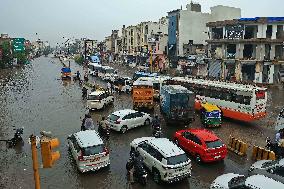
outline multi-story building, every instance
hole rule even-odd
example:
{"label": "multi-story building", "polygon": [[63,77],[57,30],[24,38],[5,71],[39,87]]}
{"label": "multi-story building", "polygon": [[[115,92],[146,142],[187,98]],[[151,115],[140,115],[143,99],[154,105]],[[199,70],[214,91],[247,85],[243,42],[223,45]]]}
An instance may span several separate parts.
{"label": "multi-story building", "polygon": [[279,70],[284,68],[284,17],[257,17],[255,18],[245,18],[221,21],[207,23],[209,30],[209,40],[207,40],[208,44],[209,54],[208,54],[211,59],[209,63],[209,76],[216,77],[220,77],[224,79],[229,79],[233,78],[239,81],[252,81],[258,83],[274,83],[279,81]]}
{"label": "multi-story building", "polygon": [[186,10],[181,9],[175,10],[168,12],[168,48],[169,57],[171,61],[176,61],[178,56],[184,56],[190,54],[195,54],[195,49],[203,49],[206,45],[205,39],[208,39],[208,30],[205,23],[216,21],[235,19],[241,17],[241,9],[219,5],[211,8],[211,13],[201,13],[201,4],[196,4],[192,2],[186,6]]}
{"label": "multi-story building", "polygon": [[149,22],[142,22],[139,24],[134,26],[132,25],[127,27],[123,26],[122,31],[121,42],[122,40],[122,49],[124,53],[124,54],[133,55],[142,55],[144,51],[145,54],[149,49],[151,45],[155,45],[152,42],[152,38],[157,37],[155,36],[160,35],[167,36],[164,34],[167,34],[168,30],[168,22],[166,17],[162,17],[158,22],[147,21]]}

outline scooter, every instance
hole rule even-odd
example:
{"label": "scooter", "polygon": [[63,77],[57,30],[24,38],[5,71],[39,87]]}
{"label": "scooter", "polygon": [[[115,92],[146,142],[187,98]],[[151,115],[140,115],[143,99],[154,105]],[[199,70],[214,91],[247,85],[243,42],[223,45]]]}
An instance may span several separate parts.
{"label": "scooter", "polygon": [[134,176],[134,181],[138,182],[145,186],[147,183],[147,177],[148,175],[146,170],[143,165],[143,162],[140,160],[136,159],[134,153],[132,153],[126,165],[127,172],[128,176],[130,174],[130,170],[134,167],[133,178]]}
{"label": "scooter", "polygon": [[12,139],[4,140],[0,140],[1,141],[5,141],[9,148],[10,147],[14,147],[18,144],[22,143],[23,141],[22,136],[23,132],[23,128],[20,128],[16,129],[16,130],[14,134],[14,137]]}

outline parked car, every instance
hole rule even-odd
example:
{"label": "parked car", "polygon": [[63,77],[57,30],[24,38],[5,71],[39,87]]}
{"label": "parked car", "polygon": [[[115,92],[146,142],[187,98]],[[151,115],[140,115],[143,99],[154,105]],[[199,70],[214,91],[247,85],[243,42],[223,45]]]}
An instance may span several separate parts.
{"label": "parked car", "polygon": [[192,169],[191,160],[187,156],[185,152],[172,142],[169,139],[163,138],[147,137],[138,138],[133,140],[130,144],[131,150],[139,153],[143,157],[143,162],[148,169],[153,173],[153,177],[154,181],[158,183],[162,181],[172,183],[170,182],[175,182],[191,176],[191,167]]}
{"label": "parked car", "polygon": [[251,165],[250,169],[249,167],[249,172],[251,172],[257,169],[261,169],[265,170],[276,167],[277,166],[284,166],[284,157],[283,159],[275,160],[260,160]]}
{"label": "parked car", "polygon": [[146,126],[150,125],[150,124],[152,121],[152,119],[150,115],[146,113],[133,110],[129,109],[123,109],[125,110],[120,110],[113,113],[109,115],[107,119],[107,123],[110,127],[112,129],[116,131],[121,131],[119,132],[124,133],[128,130],[137,127],[145,125]]}
{"label": "parked car", "polygon": [[245,189],[267,189],[271,188],[276,189],[280,189],[284,188],[284,184],[280,182],[274,180],[263,175],[255,175],[247,177],[243,175],[236,174],[232,173],[228,173],[217,177],[213,182],[210,187],[210,189],[238,189],[236,188]]}
{"label": "parked car", "polygon": [[88,109],[93,110],[103,109],[104,108],[108,105],[114,102],[114,96],[108,92],[103,90],[101,91],[97,90],[97,91],[92,92],[88,95],[87,100],[87,105]]}
{"label": "parked car", "polygon": [[187,129],[189,130],[185,130],[177,131],[174,135],[174,142],[182,148],[187,152],[194,156],[197,162],[211,162],[223,160],[226,157],[227,153],[227,148],[225,144],[223,143],[221,139],[212,132],[205,129]]}
{"label": "parked car", "polygon": [[271,178],[282,183],[284,183],[284,166],[282,165],[277,165],[270,168],[260,169],[255,169],[249,172],[249,175],[263,175],[267,177]]}
{"label": "parked car", "polygon": [[96,170],[106,167],[110,164],[109,155],[109,151],[105,146],[102,140],[96,131],[92,130],[88,130],[84,131],[81,131],[68,136],[67,141],[68,141],[68,145],[74,159],[76,161],[77,167],[80,172],[84,172]]}

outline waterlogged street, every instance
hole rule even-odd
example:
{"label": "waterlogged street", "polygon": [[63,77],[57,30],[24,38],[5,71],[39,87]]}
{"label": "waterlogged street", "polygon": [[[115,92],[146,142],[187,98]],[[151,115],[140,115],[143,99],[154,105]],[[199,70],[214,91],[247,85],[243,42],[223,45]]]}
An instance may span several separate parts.
{"label": "waterlogged street", "polygon": [[[81,97],[81,89],[78,83],[62,81],[60,77],[60,71],[62,64],[56,59],[49,57],[41,57],[36,59],[29,65],[22,67],[0,70],[0,139],[7,139],[12,138],[15,128],[24,127],[24,145],[9,149],[4,142],[0,142],[0,188],[6,189],[29,189],[34,187],[33,174],[30,145],[27,140],[31,134],[39,135],[41,130],[50,131],[60,140],[59,150],[61,155],[60,159],[52,169],[40,169],[41,188],[48,189],[71,188],[97,189],[110,188],[116,189],[123,188],[128,188],[125,165],[129,154],[129,144],[133,139],[144,136],[151,136],[151,128],[142,127],[131,130],[124,134],[112,132],[110,138],[106,143],[110,150],[110,167],[96,172],[82,174],[78,172],[67,146],[67,136],[80,130],[81,120],[86,111],[86,103]],[[221,128],[212,129],[226,143],[228,143],[229,134],[242,139],[250,145],[248,157],[242,158],[230,152],[228,156],[223,162],[207,164],[197,164],[193,159],[192,177],[178,183],[157,185],[150,174],[146,188],[156,189],[161,188],[208,188],[211,182],[218,176],[224,173],[233,172],[245,175],[251,163],[250,157],[252,145],[257,144],[261,146],[265,146],[265,136],[274,137],[274,121],[284,103],[284,89],[269,89],[268,98],[268,115],[265,119],[251,123],[238,122],[231,120],[225,120]],[[115,94],[115,104],[103,111],[92,112],[92,117],[94,121],[100,120],[102,116],[107,116],[113,111],[132,107],[131,96],[126,94],[119,95]],[[174,132],[183,128],[183,126],[167,125],[162,120],[162,127],[165,137],[171,138]],[[125,76],[132,76],[134,69],[118,65],[111,65],[117,68],[120,75]],[[79,70],[83,73],[82,68],[71,61],[71,68],[73,72]],[[196,121],[188,127],[201,127],[197,112]],[[144,188],[140,185],[135,183],[131,188]],[[160,109],[157,103],[155,113],[159,114]],[[105,82],[97,80],[100,85],[106,86]],[[40,152],[38,148],[38,154],[40,159]]]}

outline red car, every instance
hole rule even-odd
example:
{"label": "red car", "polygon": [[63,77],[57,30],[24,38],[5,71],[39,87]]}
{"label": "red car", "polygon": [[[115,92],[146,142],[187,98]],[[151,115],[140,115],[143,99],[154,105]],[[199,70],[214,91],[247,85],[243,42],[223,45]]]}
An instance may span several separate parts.
{"label": "red car", "polygon": [[197,162],[211,162],[223,160],[226,157],[227,153],[227,148],[225,144],[212,132],[205,129],[187,129],[189,130],[185,130],[177,131],[174,136],[174,142],[186,151],[193,155],[195,158]]}

